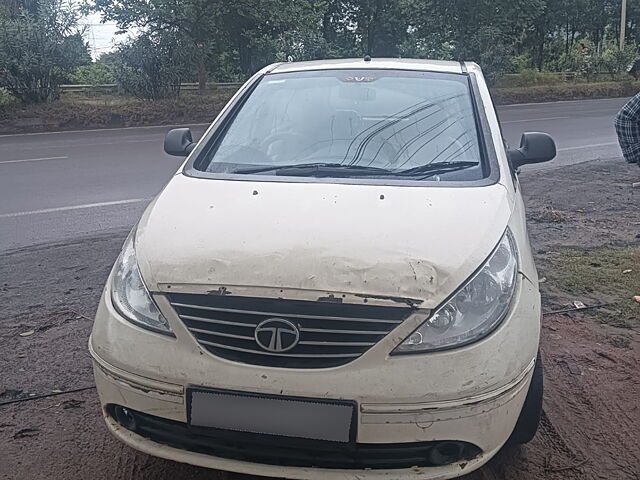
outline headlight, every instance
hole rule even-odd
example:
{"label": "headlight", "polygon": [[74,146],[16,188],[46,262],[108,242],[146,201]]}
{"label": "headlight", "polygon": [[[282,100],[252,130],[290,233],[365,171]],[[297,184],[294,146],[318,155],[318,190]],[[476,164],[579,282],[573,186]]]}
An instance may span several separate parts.
{"label": "headlight", "polygon": [[401,344],[394,350],[394,354],[432,351],[458,347],[475,341],[489,334],[506,316],[515,289],[518,266],[516,249],[511,232],[507,230],[497,247],[475,275],[470,278],[451,299],[432,314],[429,319],[416,330]]}
{"label": "headlight", "polygon": [[171,334],[171,330],[166,320],[153,301],[143,282],[137,263],[134,246],[135,227],[125,242],[121,253],[114,267],[111,284],[111,296],[113,305],[123,317],[141,327],[165,334]]}

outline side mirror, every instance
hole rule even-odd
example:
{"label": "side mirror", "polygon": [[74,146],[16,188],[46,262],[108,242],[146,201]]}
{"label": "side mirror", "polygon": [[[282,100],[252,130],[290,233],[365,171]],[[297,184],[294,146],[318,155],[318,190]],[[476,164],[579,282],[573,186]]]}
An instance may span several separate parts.
{"label": "side mirror", "polygon": [[196,144],[193,142],[191,130],[188,128],[177,128],[169,131],[166,136],[164,142],[164,149],[167,154],[177,156],[188,156],[194,148]]}
{"label": "side mirror", "polygon": [[552,137],[545,133],[533,132],[529,132],[522,135],[520,144],[520,148],[508,150],[507,154],[512,167],[516,169],[523,165],[546,162],[552,160],[556,155],[556,146]]}

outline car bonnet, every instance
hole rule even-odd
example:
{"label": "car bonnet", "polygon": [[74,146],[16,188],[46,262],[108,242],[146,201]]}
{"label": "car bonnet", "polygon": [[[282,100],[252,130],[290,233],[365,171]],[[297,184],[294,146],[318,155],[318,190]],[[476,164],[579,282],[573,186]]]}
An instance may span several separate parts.
{"label": "car bonnet", "polygon": [[407,187],[392,186],[238,181],[199,179],[177,174],[146,211],[138,227],[136,245],[139,265],[148,288],[153,291],[211,292],[263,296],[282,296],[305,300],[344,294],[343,298],[400,301],[424,308],[434,308],[443,301],[475,271],[489,255],[503,235],[512,211],[512,194],[501,184],[479,187]]}

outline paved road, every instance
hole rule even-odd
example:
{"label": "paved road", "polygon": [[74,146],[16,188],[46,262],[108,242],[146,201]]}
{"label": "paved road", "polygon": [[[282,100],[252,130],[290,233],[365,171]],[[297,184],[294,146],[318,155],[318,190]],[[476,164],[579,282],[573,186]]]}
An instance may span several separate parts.
{"label": "paved road", "polygon": [[550,133],[554,138],[558,148],[558,157],[550,163],[524,168],[529,170],[538,169],[552,169],[561,166],[599,159],[617,157],[621,155],[613,125],[613,118],[627,99],[607,99],[601,100],[558,102],[553,103],[507,106],[499,108],[499,114],[505,137],[510,145],[518,146],[522,131],[540,131]]}
{"label": "paved road", "polygon": [[[135,223],[150,198],[154,196],[177,170],[182,160],[162,153],[162,139],[170,127],[144,127],[127,129],[0,136],[0,251],[41,243],[80,237],[87,234],[128,228]],[[522,131],[544,131],[553,135],[559,147],[559,157],[552,163],[533,168],[549,168],[620,155],[612,125],[612,118],[623,103],[623,99],[599,100],[511,106],[499,108],[505,136],[510,144],[517,145]],[[205,126],[194,126],[194,134],[199,137],[204,132]]]}

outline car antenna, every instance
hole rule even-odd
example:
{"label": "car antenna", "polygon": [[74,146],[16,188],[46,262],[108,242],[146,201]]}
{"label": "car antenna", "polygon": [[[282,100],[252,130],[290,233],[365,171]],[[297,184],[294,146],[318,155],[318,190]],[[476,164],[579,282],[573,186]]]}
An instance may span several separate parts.
{"label": "car antenna", "polygon": [[372,59],[370,55],[368,54],[364,56],[364,61],[366,62],[370,62]]}

